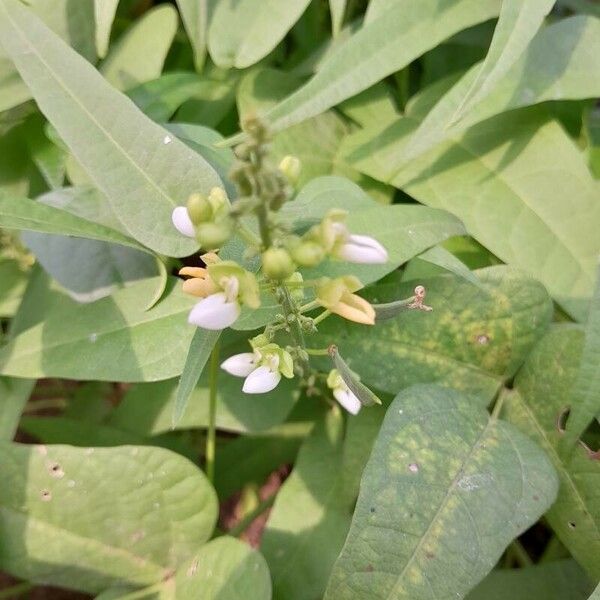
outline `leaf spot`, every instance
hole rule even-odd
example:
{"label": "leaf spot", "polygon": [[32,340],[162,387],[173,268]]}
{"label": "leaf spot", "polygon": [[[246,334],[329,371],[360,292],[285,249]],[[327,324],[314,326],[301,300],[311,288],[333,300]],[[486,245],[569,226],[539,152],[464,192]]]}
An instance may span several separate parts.
{"label": "leaf spot", "polygon": [[46,501],[47,502],[51,500],[52,499],[52,495],[50,491],[48,490],[42,490],[41,493],[41,497],[42,501]]}
{"label": "leaf spot", "polygon": [[96,342],[98,337],[97,333],[91,333],[88,338],[91,343],[95,343]]}
{"label": "leaf spot", "polygon": [[418,473],[419,471],[419,467],[417,463],[410,463],[408,466],[409,471],[412,473]]}
{"label": "leaf spot", "polygon": [[476,336],[476,340],[478,344],[482,345],[486,345],[490,342],[490,338],[487,334],[483,333]]}
{"label": "leaf spot", "polygon": [[172,142],[172,140],[171,136],[167,135],[166,134],[163,140],[163,142],[166,146],[167,145]]}
{"label": "leaf spot", "polygon": [[60,464],[56,463],[51,463],[48,465],[48,469],[51,475],[56,478],[60,479],[64,477],[65,473]]}
{"label": "leaf spot", "polygon": [[569,521],[568,524],[569,528],[574,530],[576,527],[576,523],[573,521]]}

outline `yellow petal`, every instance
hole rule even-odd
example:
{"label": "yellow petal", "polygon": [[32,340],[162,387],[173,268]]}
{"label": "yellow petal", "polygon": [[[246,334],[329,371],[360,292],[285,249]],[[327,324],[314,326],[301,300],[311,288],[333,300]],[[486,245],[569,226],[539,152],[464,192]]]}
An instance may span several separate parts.
{"label": "yellow petal", "polygon": [[205,268],[197,267],[186,266],[179,270],[179,275],[192,277],[199,278],[206,278],[208,272]]}
{"label": "yellow petal", "polygon": [[375,321],[375,311],[371,305],[364,299],[354,294],[345,293],[339,303],[329,310],[351,321],[363,324],[374,325]]}
{"label": "yellow petal", "polygon": [[217,286],[209,279],[196,278],[189,279],[183,282],[182,288],[185,293],[204,298],[218,291]]}

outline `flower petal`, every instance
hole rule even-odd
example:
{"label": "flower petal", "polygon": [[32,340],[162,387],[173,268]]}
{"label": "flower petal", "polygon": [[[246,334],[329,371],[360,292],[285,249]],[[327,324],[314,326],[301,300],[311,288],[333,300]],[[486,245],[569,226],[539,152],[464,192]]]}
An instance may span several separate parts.
{"label": "flower petal", "polygon": [[274,389],[278,384],[281,379],[281,373],[278,371],[272,371],[266,366],[260,366],[246,377],[243,387],[243,392],[250,394],[266,393]]}
{"label": "flower petal", "polygon": [[241,353],[230,357],[221,364],[221,368],[230,374],[239,377],[246,377],[256,369],[256,358],[254,353]]}
{"label": "flower petal", "polygon": [[334,313],[339,315],[347,319],[361,324],[374,325],[376,316],[375,311],[369,302],[359,296],[345,292],[342,297],[339,303],[330,309]]}
{"label": "flower petal", "polygon": [[183,292],[192,295],[203,298],[205,298],[216,293],[219,288],[209,279],[205,279],[194,277],[183,282],[182,287]]}
{"label": "flower petal", "polygon": [[378,241],[371,237],[362,235],[350,235],[346,243],[342,244],[337,253],[338,257],[350,262],[361,264],[382,264],[387,262],[388,258],[388,254],[386,250]]}
{"label": "flower petal", "polygon": [[221,330],[233,324],[239,316],[241,310],[240,305],[236,302],[227,302],[224,293],[220,292],[209,296],[196,304],[192,309],[188,317],[188,322],[202,328],[212,330]]}
{"label": "flower petal", "polygon": [[195,228],[190,218],[186,207],[182,206],[177,206],[172,213],[172,223],[179,232],[185,236],[193,238],[195,237]]}
{"label": "flower petal", "polygon": [[333,392],[334,397],[340,404],[344,408],[351,414],[356,415],[360,410],[362,405],[359,399],[348,389],[336,388]]}

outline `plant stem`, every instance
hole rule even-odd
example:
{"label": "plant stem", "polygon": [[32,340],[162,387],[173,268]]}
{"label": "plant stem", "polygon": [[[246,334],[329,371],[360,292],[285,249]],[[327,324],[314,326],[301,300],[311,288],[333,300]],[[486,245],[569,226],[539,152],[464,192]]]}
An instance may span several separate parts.
{"label": "plant stem", "polygon": [[207,478],[212,484],[214,480],[215,457],[216,435],[217,390],[220,350],[220,339],[215,344],[211,352],[209,371],[209,419],[205,451],[205,467]]}
{"label": "plant stem", "polygon": [[40,410],[51,409],[62,409],[66,408],[67,404],[67,400],[64,398],[44,398],[46,399],[35,400],[28,402],[23,412],[26,413],[30,413],[35,412]]}
{"label": "plant stem", "polygon": [[496,399],[492,412],[491,417],[493,419],[498,419],[500,415],[506,396],[506,392],[501,391]]}
{"label": "plant stem", "polygon": [[253,521],[274,504],[276,493],[266,499],[261,501],[254,509],[247,514],[234,526],[226,533],[233,537],[237,537],[243,533],[250,525]]}
{"label": "plant stem", "polygon": [[28,582],[21,582],[9,588],[0,591],[0,600],[10,599],[13,598],[17,598],[23,594],[29,591],[33,588],[32,584]]}
{"label": "plant stem", "polygon": [[305,349],[307,353],[307,354],[315,356],[326,356],[330,353],[328,348],[320,349],[311,349],[307,348]]}
{"label": "plant stem", "polygon": [[515,539],[509,547],[516,561],[521,567],[525,567],[532,566],[533,562],[531,558],[519,540]]}
{"label": "plant stem", "polygon": [[[300,313],[285,284],[281,284],[278,288],[281,295],[281,303],[286,321],[289,327],[291,335],[295,345],[303,349],[306,347],[302,328],[298,319]],[[308,361],[302,361],[301,368],[304,374],[308,373],[309,369]],[[290,315],[294,318],[289,319]]]}
{"label": "plant stem", "polygon": [[320,304],[318,300],[314,300],[312,301],[307,303],[303,305],[298,308],[298,312],[303,313],[316,308],[320,306]]}
{"label": "plant stem", "polygon": [[325,311],[313,319],[313,324],[317,325],[332,314],[330,310],[325,310]]}

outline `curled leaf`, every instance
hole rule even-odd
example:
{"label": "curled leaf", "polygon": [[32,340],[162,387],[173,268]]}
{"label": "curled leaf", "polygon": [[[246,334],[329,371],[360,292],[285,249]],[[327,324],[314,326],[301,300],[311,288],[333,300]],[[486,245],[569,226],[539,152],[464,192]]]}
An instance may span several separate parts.
{"label": "curled leaf", "polygon": [[337,346],[331,345],[328,350],[335,367],[350,390],[360,401],[363,406],[381,405],[381,401],[368,387],[361,383],[355,373],[349,367],[339,353]]}

